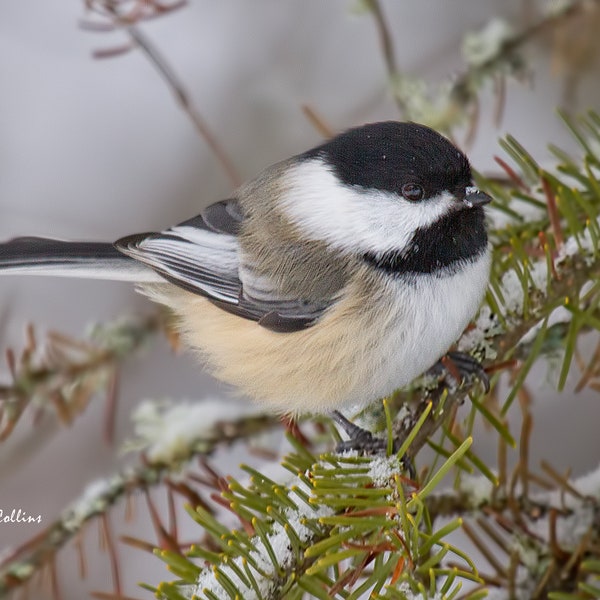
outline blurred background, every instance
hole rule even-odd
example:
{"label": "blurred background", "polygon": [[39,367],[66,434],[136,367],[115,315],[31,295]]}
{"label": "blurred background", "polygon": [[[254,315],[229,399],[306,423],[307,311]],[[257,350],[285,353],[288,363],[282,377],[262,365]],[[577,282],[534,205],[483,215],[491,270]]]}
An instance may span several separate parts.
{"label": "blurred background", "polygon": [[[0,239],[27,234],[73,239],[113,240],[128,233],[160,229],[193,216],[205,205],[228,196],[235,187],[149,60],[139,50],[98,60],[92,52],[118,50],[128,41],[124,33],[89,31],[80,26],[86,16],[83,0],[23,0],[0,7]],[[191,0],[186,7],[141,25],[141,29],[169,62],[243,180],[257,174],[262,168],[319,143],[322,137],[301,109],[308,104],[334,132],[369,121],[401,118],[390,88],[380,37],[373,17],[355,0],[221,0]],[[18,446],[19,434],[0,447],[0,508],[8,513],[12,507],[43,518],[40,526],[0,522],[0,553],[24,541],[55,519],[65,505],[78,496],[89,481],[113,472],[121,459],[118,448],[131,432],[130,412],[144,398],[190,399],[227,398],[230,392],[203,373],[188,353],[175,354],[162,337],[122,367],[119,383],[115,446],[103,442],[104,400],[99,397],[69,431],[49,435],[40,452],[29,455]],[[480,89],[477,124],[467,120],[453,130],[456,142],[466,148],[475,168],[487,174],[500,171],[493,157],[501,152],[496,139],[510,131],[540,162],[549,161],[548,142],[570,149],[573,145],[554,108],[564,104],[571,110],[599,107],[600,88],[594,43],[575,53],[582,30],[598,25],[597,9],[575,28],[562,30],[561,37],[538,36],[522,49],[529,65],[518,80],[508,79],[503,102],[491,83]],[[381,0],[399,71],[436,86],[459,76],[467,67],[462,49],[465,36],[503,18],[517,32],[559,3],[515,0],[455,0],[451,2]],[[46,278],[8,277],[0,279],[0,347],[21,349],[25,324],[34,323],[40,340],[49,329],[81,338],[91,323],[107,321],[124,314],[149,314],[155,309],[128,284]],[[544,365],[534,373],[535,417],[532,463],[544,456],[558,468],[584,472],[596,465],[599,450],[597,397],[553,393]],[[90,590],[111,590],[109,560],[98,548],[97,534],[91,526],[83,539],[88,551],[89,577],[82,582],[74,566],[77,554],[70,546],[61,553],[58,567],[62,599],[84,598]],[[146,598],[135,582],[156,583],[169,575],[161,563],[140,551],[122,551],[124,593]],[[124,524],[122,505],[110,514],[116,530],[154,540],[146,510],[139,510],[133,523]],[[581,447],[555,443],[563,430],[578,431]],[[481,456],[494,460],[496,447],[486,449],[484,434],[475,442]],[[45,586],[35,596],[41,599],[53,596]],[[233,466],[242,459],[235,452],[228,458]],[[217,465],[226,473],[228,464]]]}

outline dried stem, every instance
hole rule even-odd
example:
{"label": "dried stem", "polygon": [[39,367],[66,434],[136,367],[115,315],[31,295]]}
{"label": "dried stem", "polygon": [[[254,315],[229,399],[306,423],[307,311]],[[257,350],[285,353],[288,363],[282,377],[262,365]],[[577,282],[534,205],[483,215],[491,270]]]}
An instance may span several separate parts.
{"label": "dried stem", "polygon": [[[133,3],[133,8],[128,10],[124,3],[113,0],[84,0],[87,9],[98,14],[109,22],[97,23],[84,21],[81,26],[90,31],[105,32],[117,29],[125,31],[129,36],[133,45],[142,51],[166,82],[180,106],[191,120],[195,128],[214,154],[234,187],[240,186],[241,179],[231,160],[202,116],[193,103],[185,87],[165,58],[149,39],[136,25],[137,23],[161,16],[185,6],[185,1],[165,5],[153,0],[140,0]],[[109,58],[123,54],[131,50],[132,44],[124,44],[117,47],[94,52],[96,58]]]}
{"label": "dried stem", "polygon": [[326,139],[333,137],[334,133],[333,128],[328,125],[324,120],[317,112],[314,108],[307,104],[303,104],[301,108],[304,114],[316,131]]}
{"label": "dried stem", "polygon": [[106,542],[106,546],[109,556],[113,583],[116,595],[121,596],[122,592],[121,577],[120,572],[118,555],[114,540],[114,539],[108,513],[106,512],[101,515],[101,521],[103,532],[103,536]]}
{"label": "dried stem", "polygon": [[[397,65],[392,37],[382,9],[378,0],[367,0],[366,4],[371,11],[374,17],[378,33],[383,56],[389,79],[393,87],[398,82],[401,76]],[[393,93],[393,97],[402,116],[408,116],[408,110],[406,105],[402,98],[397,93]]]}
{"label": "dried stem", "polygon": [[130,36],[155,67],[170,87],[177,101],[190,118],[199,134],[205,141],[223,168],[235,188],[241,184],[241,179],[231,160],[218,141],[205,120],[193,104],[184,86],[166,60],[144,34],[136,27],[132,25],[125,29]]}
{"label": "dried stem", "polygon": [[[100,342],[96,344],[75,340],[54,332],[49,333],[44,348],[38,349],[31,330],[29,334],[26,347],[17,361],[14,351],[7,352],[12,380],[10,384],[0,386],[0,442],[7,440],[34,399],[46,401],[39,405],[39,415],[34,422],[34,426],[44,426],[47,434],[53,429],[44,417],[51,414],[53,419],[68,425],[84,411],[93,395],[108,388],[109,396],[108,410],[113,411],[116,398],[116,389],[112,386],[119,364],[130,356],[158,329],[161,320],[153,316],[146,319],[116,325],[118,340]],[[40,439],[22,440],[18,443],[22,450],[40,449]],[[48,411],[49,406],[55,410]]]}

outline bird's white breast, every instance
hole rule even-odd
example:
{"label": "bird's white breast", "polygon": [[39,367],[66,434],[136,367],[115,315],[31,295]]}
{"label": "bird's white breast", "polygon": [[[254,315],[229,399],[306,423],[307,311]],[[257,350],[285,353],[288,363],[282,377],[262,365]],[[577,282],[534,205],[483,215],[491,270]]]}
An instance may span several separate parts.
{"label": "bird's white breast", "polygon": [[483,298],[489,277],[490,256],[487,252],[475,262],[464,266],[458,273],[444,277],[436,277],[429,274],[418,275],[409,283],[403,279],[392,280],[387,284],[386,297],[382,301],[388,303],[387,309],[392,316],[389,320],[387,329],[380,337],[380,342],[373,352],[372,363],[379,366],[366,383],[367,389],[356,391],[355,401],[359,404],[365,403],[365,398],[376,396],[380,398],[390,394],[396,389],[406,385],[434,365],[457,339],[474,316]]}

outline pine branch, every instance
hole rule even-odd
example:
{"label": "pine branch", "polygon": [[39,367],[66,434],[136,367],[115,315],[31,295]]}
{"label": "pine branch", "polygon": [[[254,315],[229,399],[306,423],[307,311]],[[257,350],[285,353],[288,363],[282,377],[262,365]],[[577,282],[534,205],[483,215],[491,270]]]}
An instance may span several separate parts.
{"label": "pine branch", "polygon": [[64,424],[69,424],[84,411],[93,395],[106,391],[109,396],[115,393],[114,382],[121,363],[144,346],[162,324],[157,316],[142,319],[122,319],[109,325],[96,326],[91,333],[89,341],[76,340],[56,332],[50,332],[43,346],[39,347],[32,326],[28,327],[27,342],[24,349],[19,355],[10,349],[6,353],[8,366],[12,381],[0,387],[0,442],[7,440],[26,411],[31,408],[37,411],[37,422],[44,415],[50,414]]}
{"label": "pine branch", "polygon": [[[600,542],[596,525],[600,509],[600,470],[573,482],[556,475],[557,490],[529,495],[524,489],[520,494],[511,485],[506,494],[498,494],[489,480],[478,478],[464,479],[458,491],[439,495],[433,492],[442,478],[465,457],[470,443],[468,439],[421,488],[404,477],[402,457],[366,458],[327,455],[317,458],[296,443],[297,453],[287,456],[282,463],[295,477],[284,483],[277,483],[250,468],[251,484],[245,487],[231,478],[222,499],[239,520],[242,530],[231,530],[202,508],[190,513],[211,536],[213,549],[192,547],[186,555],[166,549],[157,553],[181,580],[176,584],[163,584],[153,591],[160,597],[172,600],[187,597],[256,597],[267,600],[294,597],[307,593],[316,598],[358,597],[367,592],[378,598],[400,598],[402,593],[420,594],[422,598],[452,598],[458,590],[460,576],[477,582],[481,577],[466,555],[444,542],[444,537],[461,526],[482,552],[493,562],[499,551],[490,547],[490,542],[500,546],[515,568],[507,569],[496,563],[497,576],[484,576],[485,584],[517,588],[534,599],[542,589],[555,590],[578,583],[581,589],[594,587],[589,578],[600,559]],[[436,530],[430,527],[436,517],[456,513],[471,517],[489,541],[485,541],[459,518]],[[427,589],[419,580],[426,570],[436,585]],[[199,559],[213,567],[197,567],[192,559]],[[542,479],[531,475],[531,481],[553,487]],[[526,580],[516,572],[530,571]],[[456,555],[451,562],[446,561],[448,553]]]}
{"label": "pine branch", "polygon": [[[443,537],[461,525],[457,520],[436,533],[429,531],[422,503],[433,487],[464,454],[470,443],[466,441],[430,479],[431,485],[419,489],[402,475],[403,465],[400,456],[374,459],[326,454],[318,459],[296,443],[296,453],[287,456],[283,464],[294,476],[284,484],[279,484],[248,468],[251,479],[250,486],[243,486],[231,478],[223,498],[240,520],[242,530],[229,530],[202,508],[190,513],[209,533],[217,551],[192,546],[187,557],[170,551],[163,551],[158,554],[182,581],[177,585],[163,584],[155,591],[159,597],[177,599],[194,594],[198,597],[256,597],[266,599],[299,597],[303,592],[317,598],[335,598],[347,585],[358,584],[352,598],[368,591],[375,597],[388,581],[418,592],[426,592],[426,587],[413,578],[415,574],[438,573],[446,590],[459,589],[459,578],[479,580],[474,566],[467,559],[462,568],[445,573],[440,565],[447,553],[453,554],[459,559],[465,559],[463,553],[443,541]],[[190,558],[199,558],[213,567],[201,569]],[[338,582],[330,567],[348,565],[348,571],[336,571]]]}
{"label": "pine branch", "polygon": [[[162,429],[161,439],[145,440],[143,464],[90,484],[80,497],[74,501],[66,508],[58,519],[26,543],[4,555],[0,561],[0,597],[19,588],[44,567],[53,564],[57,553],[80,533],[90,521],[107,514],[114,505],[138,492],[169,484],[171,475],[181,477],[181,470],[194,459],[210,455],[216,448],[230,445],[237,441],[280,426],[280,422],[269,415],[248,415],[232,421],[210,419],[205,404],[197,403],[195,409],[203,412],[202,428],[196,427],[195,433],[184,440],[166,440],[171,446],[168,450],[165,445],[166,429]],[[183,409],[189,416],[194,407],[190,406]]]}
{"label": "pine branch", "polygon": [[[600,588],[600,531],[596,525],[600,512],[600,468],[573,481],[555,473],[545,464],[545,469],[550,471],[552,479],[528,474],[530,483],[545,487],[549,490],[528,494],[524,488],[497,490],[492,487],[489,481],[480,477],[464,478],[458,491],[441,493],[427,500],[431,516],[460,514],[468,518],[463,527],[466,534],[496,572],[493,576],[483,576],[489,586],[515,590],[516,597],[540,598],[549,591],[564,590],[560,598],[578,600],[587,596],[580,594],[595,590],[594,595]],[[517,569],[508,569],[510,562],[516,563]]]}

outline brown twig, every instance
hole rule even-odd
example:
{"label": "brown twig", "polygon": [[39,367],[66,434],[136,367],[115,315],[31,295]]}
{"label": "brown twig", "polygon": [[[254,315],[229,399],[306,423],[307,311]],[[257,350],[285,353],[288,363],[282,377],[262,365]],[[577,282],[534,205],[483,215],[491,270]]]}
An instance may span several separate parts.
{"label": "brown twig", "polygon": [[119,372],[117,368],[115,368],[111,376],[107,386],[106,399],[106,406],[104,414],[104,439],[108,445],[112,445],[114,441],[115,427],[117,412],[117,406],[119,382]]}
{"label": "brown twig", "polygon": [[158,542],[158,548],[169,550],[176,553],[179,553],[179,545],[177,539],[172,536],[168,529],[163,523],[150,494],[149,490],[145,489],[144,492],[149,513],[151,520]]}
{"label": "brown twig", "polygon": [[[378,0],[367,0],[366,3],[373,15],[375,20],[383,56],[390,83],[395,87],[400,79],[401,75],[397,65],[392,37],[390,32],[382,9]],[[408,112],[406,104],[394,88],[393,97],[402,116],[408,116]]]}
{"label": "brown twig", "polygon": [[175,2],[169,5],[160,3],[155,0],[137,0],[129,11],[120,3],[113,0],[85,0],[86,8],[109,21],[104,23],[98,23],[83,21],[81,27],[90,31],[100,32],[122,30],[127,33],[131,41],[130,43],[94,52],[95,58],[110,58],[121,55],[136,47],[141,50],[165,81],[172,92],[178,103],[191,120],[196,130],[209,147],[231,182],[236,187],[240,185],[241,179],[231,160],[219,142],[206,121],[194,105],[185,87],[165,58],[149,39],[136,25],[140,22],[155,18],[183,7],[186,1]]}
{"label": "brown twig", "polygon": [[547,202],[547,210],[553,234],[556,247],[559,249],[564,245],[564,238],[555,195],[547,179],[542,176],[541,179],[542,186]]}
{"label": "brown twig", "polygon": [[334,131],[324,120],[316,111],[314,108],[307,104],[303,104],[301,107],[303,113],[316,131],[326,139],[333,137]]}
{"label": "brown twig", "polygon": [[191,119],[197,131],[205,141],[223,168],[235,188],[241,184],[241,179],[231,160],[218,141],[205,120],[193,104],[185,88],[165,59],[143,33],[136,27],[132,25],[127,27],[127,31],[136,44],[148,58],[168,84],[181,107]]}
{"label": "brown twig", "polygon": [[519,472],[523,498],[528,499],[529,497],[529,449],[533,425],[533,418],[528,409],[524,406],[519,449]]}
{"label": "brown twig", "polygon": [[541,467],[544,471],[556,485],[558,485],[560,489],[568,493],[579,500],[583,500],[585,497],[569,483],[568,479],[562,475],[560,475],[547,461],[543,460],[541,462]]}
{"label": "brown twig", "polygon": [[85,546],[83,538],[83,532],[81,531],[75,536],[75,544],[77,556],[78,569],[79,575],[82,580],[86,579],[87,575],[87,563],[85,551]]}
{"label": "brown twig", "polygon": [[50,582],[51,592],[53,600],[61,600],[62,596],[58,579],[56,564],[55,560],[50,562],[48,566]]}

